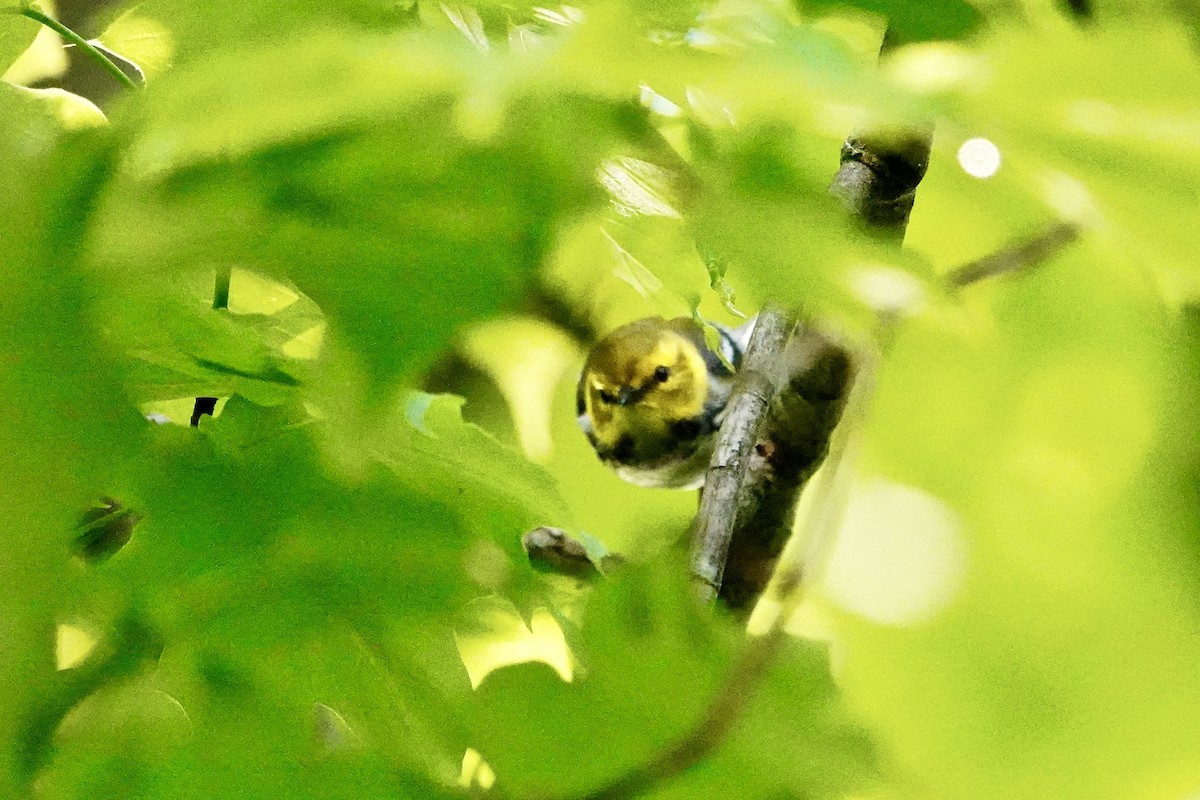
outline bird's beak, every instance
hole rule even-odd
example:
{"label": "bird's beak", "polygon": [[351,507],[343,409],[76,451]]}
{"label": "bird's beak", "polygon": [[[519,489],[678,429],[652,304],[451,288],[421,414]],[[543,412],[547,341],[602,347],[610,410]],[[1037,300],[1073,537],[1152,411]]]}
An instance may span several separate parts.
{"label": "bird's beak", "polygon": [[617,395],[617,405],[623,407],[636,400],[637,394],[633,388],[627,386],[621,388]]}

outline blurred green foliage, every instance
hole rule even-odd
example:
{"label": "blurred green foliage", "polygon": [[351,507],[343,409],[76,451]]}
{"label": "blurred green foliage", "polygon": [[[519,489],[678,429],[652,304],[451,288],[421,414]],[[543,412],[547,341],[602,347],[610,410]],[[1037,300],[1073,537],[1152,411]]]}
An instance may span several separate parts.
{"label": "blurred green foliage", "polygon": [[[101,47],[136,66],[147,83],[97,113],[80,97],[0,84],[0,367],[0,503],[9,526],[0,543],[0,798],[451,797],[484,793],[462,755],[489,763],[503,797],[580,797],[680,740],[724,683],[743,641],[731,622],[693,607],[675,546],[696,508],[689,493],[632,488],[602,468],[574,424],[574,381],[590,335],[648,313],[735,322],[770,297],[795,305],[880,359],[868,412],[847,420],[862,441],[837,550],[792,627],[827,642],[789,642],[724,744],[690,773],[654,788],[661,797],[1050,798],[1181,800],[1200,791],[1198,384],[1195,308],[1200,286],[1191,222],[1200,180],[1200,75],[1193,4],[1097,2],[1084,20],[1051,0],[838,2],[594,2],[552,7],[516,2],[146,2],[95,21]],[[935,146],[902,252],[870,237],[826,194],[843,138],[854,130],[933,125]],[[525,563],[519,536],[539,524],[561,527],[640,562],[590,593],[537,578]],[[1018,275],[952,293],[938,276],[1063,219],[1081,226],[1079,243]],[[547,607],[572,649],[552,662],[466,671],[471,636],[548,625]],[[111,497],[140,518],[93,562],[76,556],[84,511]],[[0,1],[0,73],[30,45],[38,27]],[[998,148],[999,169],[984,179],[959,148],[980,137]],[[216,415],[188,427],[194,397],[220,397]],[[229,308],[212,309],[214,274],[232,273]],[[900,314],[886,341],[877,341],[877,311]]]}

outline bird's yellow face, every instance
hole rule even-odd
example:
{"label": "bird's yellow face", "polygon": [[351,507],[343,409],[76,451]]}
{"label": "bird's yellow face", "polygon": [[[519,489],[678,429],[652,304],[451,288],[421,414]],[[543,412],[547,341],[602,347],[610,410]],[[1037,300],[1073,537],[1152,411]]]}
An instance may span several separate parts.
{"label": "bird's yellow face", "polygon": [[680,454],[690,455],[695,449],[694,439],[707,427],[703,419],[709,390],[708,369],[688,320],[667,321],[657,318],[637,321],[615,331],[594,347],[584,368],[579,389],[579,411],[586,430],[602,459],[620,464],[648,464]]}
{"label": "bird's yellow face", "polygon": [[618,341],[596,355],[585,380],[586,411],[590,414],[600,440],[613,445],[614,427],[648,427],[657,422],[688,418],[701,412],[707,391],[707,373],[703,359],[693,344],[674,332],[664,330],[653,347],[647,351],[627,347],[631,343]]}

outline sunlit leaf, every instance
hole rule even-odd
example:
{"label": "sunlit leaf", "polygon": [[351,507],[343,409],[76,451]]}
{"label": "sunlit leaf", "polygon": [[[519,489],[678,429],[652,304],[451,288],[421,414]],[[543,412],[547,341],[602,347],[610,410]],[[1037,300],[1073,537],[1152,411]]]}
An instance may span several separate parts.
{"label": "sunlit leaf", "polygon": [[172,65],[175,49],[175,44],[171,31],[151,16],[142,16],[136,8],[126,12],[113,21],[92,43],[104,51],[134,66],[144,80],[153,79]]}
{"label": "sunlit leaf", "polygon": [[74,130],[108,125],[108,121],[103,113],[95,104],[83,97],[61,89],[27,89],[21,88],[22,92],[44,104],[66,130]]}
{"label": "sunlit leaf", "polygon": [[433,500],[449,503],[471,528],[491,538],[500,547],[496,557],[508,556],[516,566],[524,561],[519,536],[540,524],[572,528],[571,511],[561,498],[552,477],[541,468],[500,443],[483,430],[461,419],[461,398],[415,394],[407,398],[404,418],[388,434],[388,438],[373,445],[380,458],[401,480]]}
{"label": "sunlit leaf", "polygon": [[[67,70],[68,61],[61,35],[42,25],[32,43],[14,60],[4,55],[6,37],[14,36],[12,32],[6,34],[2,32],[6,25],[18,25],[19,34],[31,29],[24,26],[36,23],[23,17],[21,23],[14,22],[0,6],[0,75],[4,81],[18,85],[29,85],[39,81],[61,76]],[[49,0],[38,5],[44,12],[53,17],[56,12],[55,4]]]}
{"label": "sunlit leaf", "polygon": [[38,23],[19,14],[19,5],[14,2],[7,2],[0,6],[0,69],[6,72],[22,53],[26,51],[34,41],[41,27]]}

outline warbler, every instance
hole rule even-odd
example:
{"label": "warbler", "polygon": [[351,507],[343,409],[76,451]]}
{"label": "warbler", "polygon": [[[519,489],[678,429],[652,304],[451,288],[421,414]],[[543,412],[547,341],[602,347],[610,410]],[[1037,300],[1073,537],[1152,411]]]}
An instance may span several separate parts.
{"label": "warbler", "polygon": [[721,355],[708,348],[701,325],[687,317],[671,319],[645,318],[615,329],[595,345],[585,361],[577,390],[577,421],[603,463],[614,469],[623,480],[646,487],[696,488],[702,485],[714,443],[754,321],[733,330],[716,324]]}

